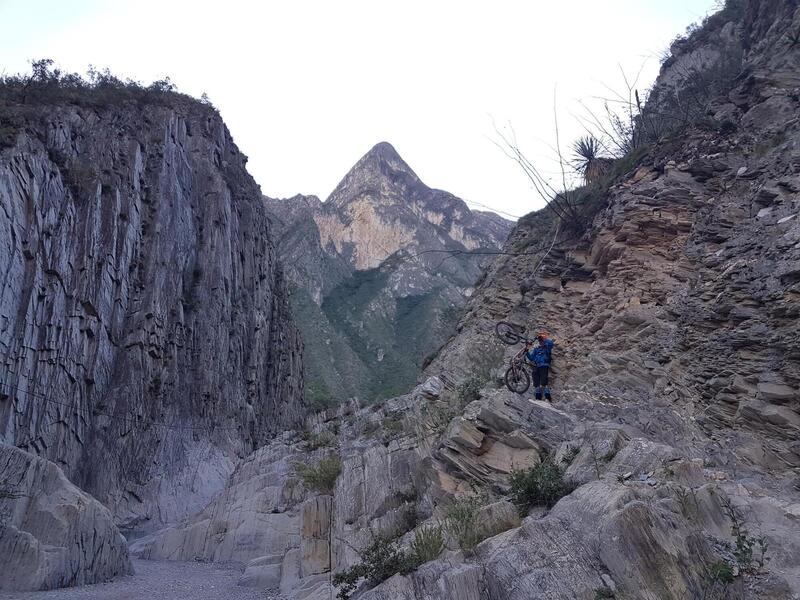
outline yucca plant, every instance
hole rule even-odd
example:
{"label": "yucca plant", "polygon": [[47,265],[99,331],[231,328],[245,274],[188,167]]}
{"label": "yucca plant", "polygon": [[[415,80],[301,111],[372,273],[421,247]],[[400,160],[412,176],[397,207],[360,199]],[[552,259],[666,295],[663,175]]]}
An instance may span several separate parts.
{"label": "yucca plant", "polygon": [[423,564],[437,558],[441,553],[444,547],[444,543],[443,530],[441,526],[430,526],[420,528],[415,531],[415,537],[411,544],[414,556],[419,564]]}
{"label": "yucca plant", "polygon": [[573,143],[572,147],[573,155],[573,166],[583,176],[585,183],[590,184],[596,182],[607,172],[612,160],[601,156],[603,149],[599,140],[593,136],[588,135],[580,138]]}
{"label": "yucca plant", "polygon": [[466,497],[454,501],[447,509],[444,525],[444,530],[457,541],[462,550],[470,554],[477,545],[487,537],[483,526],[479,521],[479,513],[483,504],[482,497]]}

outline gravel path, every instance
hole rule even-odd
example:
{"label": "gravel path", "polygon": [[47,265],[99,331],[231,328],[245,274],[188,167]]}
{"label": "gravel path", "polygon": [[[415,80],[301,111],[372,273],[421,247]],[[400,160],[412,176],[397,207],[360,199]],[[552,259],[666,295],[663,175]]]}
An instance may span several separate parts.
{"label": "gravel path", "polygon": [[162,561],[149,561],[133,559],[135,575],[118,578],[111,582],[43,592],[0,593],[0,600],[278,600],[275,596],[266,591],[236,586],[237,582],[242,570],[211,564]]}

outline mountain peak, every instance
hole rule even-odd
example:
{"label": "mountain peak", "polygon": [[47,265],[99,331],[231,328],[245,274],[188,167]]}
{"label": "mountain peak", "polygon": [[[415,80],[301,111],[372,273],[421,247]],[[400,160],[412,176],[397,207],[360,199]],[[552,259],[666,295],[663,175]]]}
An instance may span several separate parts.
{"label": "mountain peak", "polygon": [[402,159],[393,146],[389,142],[383,141],[373,146],[364,156],[364,158],[371,157],[377,158],[383,160],[402,160]]}
{"label": "mountain peak", "polygon": [[370,192],[386,187],[387,183],[391,182],[391,186],[401,188],[424,186],[417,175],[402,158],[391,144],[387,142],[380,142],[374,146],[358,160],[332,193],[328,200],[334,205],[343,205],[358,197],[363,193]]}
{"label": "mountain peak", "polygon": [[392,145],[388,142],[382,141],[371,148],[356,164],[351,171],[360,171],[377,168],[381,173],[386,174],[389,170],[403,172],[411,174],[416,179],[418,179],[411,168],[403,159]]}

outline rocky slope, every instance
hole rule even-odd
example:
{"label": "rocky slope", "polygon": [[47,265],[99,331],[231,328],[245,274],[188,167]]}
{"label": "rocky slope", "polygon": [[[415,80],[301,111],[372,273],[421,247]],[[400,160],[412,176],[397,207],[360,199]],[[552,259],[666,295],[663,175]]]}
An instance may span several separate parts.
{"label": "rocky slope", "polygon": [[209,107],[176,95],[138,92],[134,98],[100,89],[86,92],[82,102],[46,98],[38,103],[31,93],[25,104],[4,99],[0,111],[4,126],[0,170],[0,440],[56,462],[69,478],[110,508],[117,523],[128,529],[146,529],[177,520],[203,507],[224,484],[236,461],[267,441],[274,433],[295,425],[302,416],[301,341],[292,323],[287,291],[270,237],[271,228],[259,189],[245,169],[246,159],[237,149],[219,115]]}
{"label": "rocky slope", "polygon": [[448,193],[427,187],[389,144],[381,142],[360,159],[324,203],[314,197],[299,196],[284,200],[267,200],[280,234],[277,247],[294,287],[293,304],[299,325],[307,342],[307,394],[312,405],[331,404],[356,395],[364,400],[385,398],[404,392],[415,382],[425,357],[437,350],[452,332],[454,321],[487,261],[487,255],[449,255],[443,251],[463,252],[499,249],[512,224],[494,214],[470,210],[464,202]]}
{"label": "rocky slope", "polygon": [[[800,289],[800,121],[800,44],[800,8],[791,0],[734,2],[676,49],[656,85],[678,91],[699,78],[683,69],[690,63],[704,75],[718,63],[681,57],[722,55],[720,41],[741,50],[740,72],[715,92],[703,119],[616,165],[619,174],[586,229],[563,227],[549,252],[556,225],[547,210],[527,217],[513,231],[505,247],[521,255],[498,257],[470,299],[456,334],[427,369],[430,379],[409,394],[366,409],[349,405],[309,417],[304,432],[290,433],[250,456],[231,479],[231,485],[198,515],[137,545],[143,556],[250,561],[240,583],[281,590],[287,598],[322,599],[332,596],[331,577],[362,561],[360,554],[377,536],[394,536],[407,549],[425,527],[448,521],[448,509],[465,496],[482,506],[475,527],[486,539],[470,550],[448,533],[442,555],[405,574],[396,566],[374,587],[362,581],[353,597],[365,600],[698,599],[800,599],[800,455],[799,336]],[[553,404],[507,392],[499,378],[512,351],[494,338],[494,322],[504,319],[553,331],[557,340]],[[518,517],[507,499],[512,471],[553,460],[577,488],[551,507],[535,506]],[[295,463],[316,464],[324,456],[340,456],[342,468],[331,493],[316,493]]]}
{"label": "rocky slope", "polygon": [[42,590],[100,582],[132,572],[126,541],[115,526],[108,509],[70,483],[59,468],[51,462],[5,444],[0,444],[0,470],[3,476],[0,493],[0,571],[4,574],[0,579],[0,591],[19,590]]}

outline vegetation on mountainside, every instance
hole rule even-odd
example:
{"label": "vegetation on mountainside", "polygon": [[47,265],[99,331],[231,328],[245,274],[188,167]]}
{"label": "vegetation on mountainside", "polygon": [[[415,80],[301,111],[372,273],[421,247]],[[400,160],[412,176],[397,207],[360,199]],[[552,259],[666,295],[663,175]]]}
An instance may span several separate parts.
{"label": "vegetation on mountainside", "polygon": [[307,290],[299,287],[293,287],[291,297],[293,314],[304,341],[305,403],[313,412],[336,406],[348,398],[361,395],[359,385],[368,378],[368,372],[364,364],[349,346],[346,338],[330,321],[325,313],[313,300]]}
{"label": "vegetation on mountainside", "polygon": [[173,106],[176,102],[206,106],[209,110],[216,111],[204,93],[200,100],[178,92],[174,83],[167,77],[147,85],[129,78],[122,79],[112,73],[107,69],[99,70],[91,65],[85,76],[64,71],[56,66],[53,60],[45,58],[31,61],[31,74],[0,75],[0,106],[30,106],[62,102],[91,107],[102,107],[112,103],[116,104],[130,102],[164,103]]}
{"label": "vegetation on mountainside", "polygon": [[437,525],[421,527],[414,532],[415,536],[411,544],[412,551],[420,565],[433,560],[434,560],[440,555],[444,547],[443,527]]}
{"label": "vegetation on mountainside", "polygon": [[584,182],[588,185],[599,181],[605,174],[608,170],[612,161],[610,158],[602,156],[603,150],[599,141],[594,136],[588,135],[580,138],[573,143],[572,148],[573,153],[572,166],[583,178]]}
{"label": "vegetation on mountainside", "polygon": [[550,460],[545,460],[529,469],[512,471],[510,478],[510,499],[517,507],[522,516],[526,516],[531,508],[535,506],[545,506],[549,508],[556,504],[558,500],[572,492],[575,488],[574,484],[564,480],[564,473],[562,468]]}
{"label": "vegetation on mountainside", "polygon": [[337,456],[331,456],[320,460],[316,465],[309,465],[297,462],[293,465],[297,473],[302,479],[306,486],[323,494],[332,494],[336,480],[341,473],[342,468],[341,459]]}
{"label": "vegetation on mountainside", "polygon": [[731,533],[734,539],[734,543],[732,547],[732,552],[740,571],[746,573],[757,573],[763,569],[768,559],[766,555],[768,544],[764,536],[757,537],[750,535],[739,513],[727,497],[721,500],[725,514],[731,522]]}
{"label": "vegetation on mountainside", "polygon": [[407,575],[421,565],[438,557],[444,548],[443,532],[441,526],[425,526],[416,530],[409,551],[400,547],[396,538],[377,536],[371,544],[359,552],[361,562],[333,576],[333,583],[339,588],[337,596],[340,600],[347,600],[362,580],[371,588],[397,574]]}
{"label": "vegetation on mountainside", "polygon": [[[692,23],[686,29],[685,33],[677,35],[671,43],[670,48],[699,44],[707,41],[711,33],[718,30],[729,22],[740,22],[745,15],[747,0],[716,0],[716,9],[699,22]],[[662,65],[668,67],[674,62],[674,56],[667,50],[661,57]]]}
{"label": "vegetation on mountainside", "polygon": [[[370,403],[406,393],[414,383],[427,356],[436,351],[453,333],[460,313],[439,290],[393,299],[386,292],[389,280],[397,265],[388,261],[379,268],[355,272],[352,276],[331,291],[323,301],[321,309],[326,323],[330,324],[335,334],[331,339],[333,344],[345,344],[353,351],[357,369],[366,374],[347,388],[350,393]],[[326,347],[314,352],[327,352]],[[348,369],[336,369],[347,374]],[[333,361],[343,360],[334,355]]]}
{"label": "vegetation on mountainside", "polygon": [[397,537],[377,536],[369,546],[358,552],[361,562],[342,572],[335,575],[333,582],[339,588],[338,595],[339,600],[347,600],[363,579],[371,589],[396,574],[408,574],[421,565],[437,558],[445,548],[445,535],[449,536],[466,552],[472,552],[477,544],[484,540],[487,536],[479,520],[479,512],[483,504],[481,497],[470,497],[456,500],[447,509],[443,523],[436,525],[426,525],[415,530],[409,549],[401,548]]}
{"label": "vegetation on mountainside", "polygon": [[[674,68],[681,81],[680,91],[672,87],[656,88],[640,93],[637,77],[631,79],[623,72],[624,89],[615,90],[609,87],[611,98],[600,98],[603,106],[593,109],[583,103],[586,114],[578,117],[588,134],[572,143],[573,158],[569,160],[562,155],[557,114],[554,106],[555,126],[555,148],[562,175],[558,184],[545,176],[520,148],[513,129],[507,132],[496,131],[500,141],[497,145],[521,168],[548,210],[557,217],[561,228],[578,234],[585,229],[599,210],[605,206],[611,186],[628,173],[644,158],[648,149],[680,135],[693,126],[726,134],[736,129],[736,125],[728,121],[717,122],[709,115],[713,101],[727,94],[742,69],[743,49],[740,42],[725,41],[719,56],[713,63],[695,67],[680,67],[674,57],[695,48],[726,23],[742,21],[746,6],[745,0],[725,0],[720,2],[720,10],[705,19],[702,24],[690,27],[685,37],[678,38],[672,45],[672,52],[663,62],[663,68]],[[576,186],[571,171],[582,177],[583,185]]]}
{"label": "vegetation on mountainside", "polygon": [[479,519],[479,514],[484,502],[481,497],[475,496],[458,499],[447,508],[444,524],[444,529],[458,544],[461,549],[468,553],[472,552],[477,545],[487,537],[487,533]]}
{"label": "vegetation on mountainside", "polygon": [[347,600],[356,589],[359,583],[363,579],[369,587],[374,587],[396,574],[408,574],[420,564],[413,554],[400,548],[396,540],[377,536],[371,544],[359,552],[361,562],[345,570],[334,575],[333,582],[339,589],[337,597],[341,600]]}

